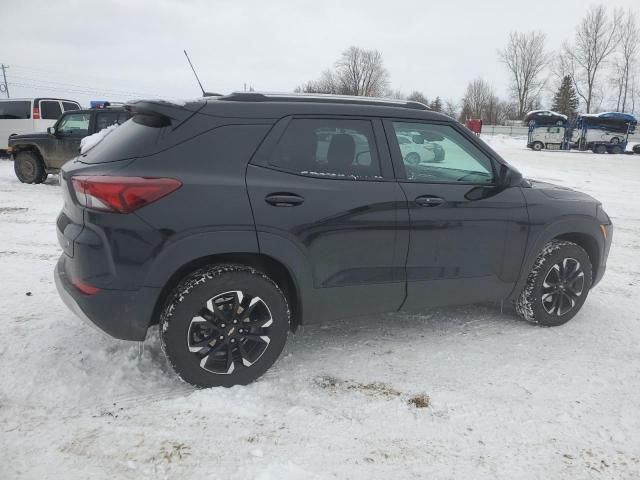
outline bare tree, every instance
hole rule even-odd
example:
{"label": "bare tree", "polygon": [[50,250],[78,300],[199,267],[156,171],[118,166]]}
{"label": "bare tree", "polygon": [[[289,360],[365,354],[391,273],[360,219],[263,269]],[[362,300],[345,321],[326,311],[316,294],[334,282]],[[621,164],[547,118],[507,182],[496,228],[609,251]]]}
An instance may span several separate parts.
{"label": "bare tree", "polygon": [[564,43],[563,49],[566,53],[562,60],[563,67],[569,74],[574,84],[576,91],[585,104],[585,109],[587,113],[591,112],[597,85],[597,75],[602,65],[616,49],[619,42],[619,26],[622,22],[622,14],[621,10],[615,10],[612,18],[609,18],[605,5],[591,6],[576,29],[575,44]]}
{"label": "bare tree", "polygon": [[482,117],[487,115],[487,108],[488,106],[495,96],[492,87],[485,81],[481,78],[478,78],[469,83],[462,101],[462,105],[461,118],[464,120],[468,118],[481,118],[486,121],[486,119]]}
{"label": "bare tree", "polygon": [[457,118],[458,117],[459,109],[458,105],[452,100],[451,99],[447,99],[444,106],[443,113],[453,118]]}
{"label": "bare tree", "polygon": [[381,53],[376,50],[366,50],[353,46],[343,52],[340,58],[335,64],[334,70],[325,70],[319,79],[310,81],[296,88],[297,92],[312,93],[322,93],[367,96],[384,96],[388,89],[389,83],[388,79],[389,75],[384,65]]}
{"label": "bare tree", "polygon": [[630,98],[632,81],[637,69],[638,55],[640,48],[640,31],[638,27],[635,15],[630,9],[626,15],[626,19],[621,26],[619,47],[614,66],[614,75],[613,82],[616,88],[617,98],[616,111],[625,111],[627,107],[627,103]]}
{"label": "bare tree", "polygon": [[422,92],[416,90],[407,96],[407,100],[423,103],[425,105],[429,105],[429,102],[427,98]]}
{"label": "bare tree", "polygon": [[342,93],[359,96],[383,96],[388,86],[388,72],[383,64],[382,54],[376,50],[366,50],[353,46],[342,53],[341,57],[336,63],[336,74]]}
{"label": "bare tree", "polygon": [[542,73],[550,61],[550,56],[545,50],[546,35],[541,32],[532,31],[527,33],[511,32],[506,48],[498,51],[499,58],[507,67],[511,75],[511,89],[513,96],[517,103],[517,114],[519,118],[523,117],[529,107],[539,95],[545,84]]}
{"label": "bare tree", "polygon": [[402,91],[389,89],[384,95],[385,98],[388,98],[400,100],[404,100],[407,98],[405,94]]}
{"label": "bare tree", "polygon": [[294,91],[298,93],[309,93],[332,94],[340,94],[338,82],[334,74],[331,70],[325,70],[317,80],[312,80],[296,88]]}

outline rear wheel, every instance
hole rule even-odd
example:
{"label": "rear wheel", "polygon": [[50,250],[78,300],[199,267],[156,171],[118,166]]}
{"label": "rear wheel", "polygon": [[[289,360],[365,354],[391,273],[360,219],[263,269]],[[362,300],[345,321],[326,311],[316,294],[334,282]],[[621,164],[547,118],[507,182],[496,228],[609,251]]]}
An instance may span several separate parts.
{"label": "rear wheel", "polygon": [[564,324],[576,315],[584,303],[591,287],[592,277],[592,266],[588,254],[578,245],[569,241],[553,240],[546,245],[535,261],[524,288],[515,303],[516,310],[519,315],[530,322],[546,326],[556,326]]}
{"label": "rear wheel", "polygon": [[594,153],[598,154],[602,154],[607,153],[607,149],[605,145],[603,145],[599,144],[601,145],[596,145],[593,150]]}
{"label": "rear wheel", "polygon": [[217,265],[200,270],[187,277],[173,292],[161,315],[159,324],[163,350],[176,373],[185,381],[199,387],[245,385],[253,381],[267,371],[276,360],[284,347],[289,329],[290,315],[286,298],[280,289],[268,276],[249,267],[238,265]]}
{"label": "rear wheel", "polygon": [[609,149],[609,153],[614,154],[621,154],[623,151],[622,147],[619,145],[615,145]]}
{"label": "rear wheel", "polygon": [[544,149],[544,145],[542,142],[538,141],[534,142],[533,141],[531,148],[536,151],[540,151],[540,150]]}
{"label": "rear wheel", "polygon": [[14,161],[14,170],[17,177],[22,183],[33,184],[43,183],[47,178],[47,174],[45,170],[44,164],[40,156],[34,152],[27,151],[16,154]]}

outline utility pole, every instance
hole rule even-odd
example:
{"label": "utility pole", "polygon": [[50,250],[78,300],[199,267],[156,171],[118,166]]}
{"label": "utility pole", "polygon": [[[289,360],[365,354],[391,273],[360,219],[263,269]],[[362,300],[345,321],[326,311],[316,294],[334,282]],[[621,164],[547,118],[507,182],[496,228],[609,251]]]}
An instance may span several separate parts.
{"label": "utility pole", "polygon": [[7,98],[10,98],[10,95],[8,87],[8,82],[7,84],[5,69],[7,69],[10,67],[3,64],[1,64],[0,68],[2,69],[2,73],[4,82],[4,91],[6,92]]}

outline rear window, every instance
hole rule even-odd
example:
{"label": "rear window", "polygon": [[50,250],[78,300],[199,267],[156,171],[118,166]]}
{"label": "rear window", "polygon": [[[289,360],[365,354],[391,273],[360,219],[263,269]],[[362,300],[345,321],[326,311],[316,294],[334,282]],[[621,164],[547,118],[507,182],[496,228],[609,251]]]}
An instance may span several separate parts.
{"label": "rear window", "polygon": [[126,112],[120,112],[117,111],[113,112],[101,112],[96,114],[96,126],[95,130],[96,132],[108,127],[109,126],[115,124],[121,124],[125,122],[131,116]]}
{"label": "rear window", "polygon": [[80,157],[80,161],[87,163],[94,164],[133,158],[147,151],[160,140],[167,130],[166,128],[151,126],[143,124],[138,121],[127,121],[119,126],[85,154]]}
{"label": "rear window", "polygon": [[31,108],[31,101],[2,101],[0,104],[0,119],[27,119],[31,118],[30,112]]}
{"label": "rear window", "polygon": [[49,120],[55,120],[59,118],[62,113],[59,101],[40,101],[40,115],[42,119]]}

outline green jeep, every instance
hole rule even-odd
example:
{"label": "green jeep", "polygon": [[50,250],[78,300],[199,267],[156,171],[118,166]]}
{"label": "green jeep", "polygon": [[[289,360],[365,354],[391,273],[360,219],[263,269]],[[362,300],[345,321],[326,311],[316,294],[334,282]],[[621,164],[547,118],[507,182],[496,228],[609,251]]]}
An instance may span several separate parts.
{"label": "green jeep", "polygon": [[114,124],[122,124],[131,117],[131,113],[121,107],[113,108],[109,107],[70,111],[64,113],[53,126],[48,128],[46,132],[17,135],[10,136],[8,142],[9,151],[13,156],[15,173],[19,180],[24,183],[35,184],[44,182],[49,174],[57,173],[64,163],[78,155],[82,139]]}

